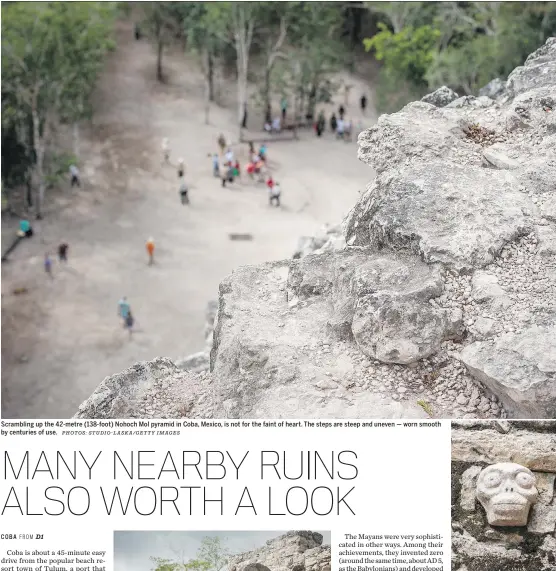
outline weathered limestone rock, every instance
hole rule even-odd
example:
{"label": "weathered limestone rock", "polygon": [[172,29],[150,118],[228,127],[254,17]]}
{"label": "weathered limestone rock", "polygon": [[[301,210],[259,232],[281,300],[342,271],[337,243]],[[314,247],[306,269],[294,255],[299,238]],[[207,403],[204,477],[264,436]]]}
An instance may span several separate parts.
{"label": "weathered limestone rock", "polygon": [[534,88],[549,85],[554,85],[554,78],[556,75],[556,38],[549,38],[544,45],[528,57],[523,66],[518,67],[510,74],[506,83],[506,89],[511,93],[516,95]]}
{"label": "weathered limestone rock", "polygon": [[496,275],[488,272],[479,270],[474,273],[472,281],[472,298],[478,302],[489,301],[498,298],[506,296],[506,292],[499,285],[499,281]]}
{"label": "weathered limestone rock", "polygon": [[210,358],[208,352],[202,351],[190,355],[184,358],[176,360],[175,363],[177,367],[185,371],[199,372],[208,370],[210,367]]}
{"label": "weathered limestone rock", "polygon": [[426,262],[441,262],[459,271],[469,271],[491,263],[504,245],[530,230],[530,221],[523,213],[523,209],[532,208],[532,204],[526,196],[518,190],[515,178],[507,171],[496,172],[478,167],[464,167],[444,162],[429,162],[379,178],[363,209],[354,213],[349,222],[346,238],[349,244],[353,235],[355,245],[408,251],[421,256]]}
{"label": "weathered limestone rock", "polygon": [[449,108],[459,108],[470,107],[479,108],[488,107],[494,103],[489,97],[483,96],[478,97],[470,96],[464,96],[458,98],[451,102],[446,106]]}
{"label": "weathered limestone rock", "polygon": [[323,236],[319,237],[313,236],[304,236],[299,238],[296,250],[293,255],[293,259],[298,259],[319,250],[326,242],[326,238]]}
{"label": "weathered limestone rock", "polygon": [[332,250],[341,250],[346,246],[345,242],[343,228],[341,224],[331,227],[325,226],[317,236],[304,236],[299,239],[296,250],[293,255],[293,259],[298,259],[310,254]]}
{"label": "weathered limestone rock", "polygon": [[439,349],[448,329],[448,316],[446,312],[434,308],[425,301],[390,298],[386,296],[375,295],[361,300],[357,307],[352,327],[355,338],[364,353],[385,363],[409,364],[430,355]]}
{"label": "weathered limestone rock", "polygon": [[482,88],[479,90],[478,95],[481,96],[486,96],[492,99],[494,99],[500,95],[505,91],[505,82],[499,78],[495,78],[488,83]]}
{"label": "weathered limestone rock", "polygon": [[462,430],[459,425],[466,421],[461,421],[455,424],[456,429],[452,431],[452,460],[468,464],[476,464],[480,465],[509,462],[522,465],[535,472],[539,472],[556,474],[556,421],[551,421],[551,426],[547,427],[545,432],[533,432],[527,428],[535,421],[522,421],[522,425],[514,421],[510,421],[512,429],[506,433],[500,433],[494,425],[494,421],[481,421],[485,424],[474,430]]}
{"label": "weathered limestone rock", "polygon": [[510,157],[504,152],[506,150],[501,145],[495,144],[483,151],[483,155],[488,166],[500,169],[512,170],[520,167],[520,163],[514,159]]}
{"label": "weathered limestone rock", "polygon": [[495,343],[477,342],[465,347],[461,353],[461,359],[471,373],[489,388],[503,402],[510,416],[521,418],[556,418],[556,384],[554,380],[556,373],[556,327],[542,327],[534,326],[519,333],[508,333],[500,337]]}
{"label": "weathered limestone rock", "polygon": [[289,299],[308,299],[316,294],[329,296],[333,312],[329,323],[339,331],[351,330],[358,345],[363,353],[382,362],[407,364],[428,356],[438,350],[441,342],[450,336],[451,323],[447,311],[430,306],[429,299],[440,296],[442,289],[442,276],[439,267],[425,265],[415,258],[374,253],[356,247],[333,255],[310,256],[291,268],[288,281]]}
{"label": "weathered limestone rock", "polygon": [[175,361],[176,366],[185,371],[190,371],[194,373],[198,373],[210,370],[210,351],[212,350],[214,323],[219,304],[215,301],[210,301],[207,305],[205,312],[205,326],[204,331],[205,345],[205,349]]}
{"label": "weathered limestone rock", "polygon": [[551,222],[556,222],[556,193],[554,196],[550,196],[544,200],[540,208],[542,217],[548,220],[553,221]]}
{"label": "weathered limestone rock", "polygon": [[541,226],[537,227],[538,243],[538,254],[544,257],[553,259],[556,255],[556,226]]}
{"label": "weathered limestone rock", "polygon": [[397,113],[389,115],[380,115],[376,125],[362,132],[358,138],[359,147],[358,154],[359,159],[368,164],[380,173],[394,167],[399,168],[414,162],[421,163],[430,161],[459,160],[480,165],[481,157],[478,151],[466,143],[465,136],[462,129],[461,118],[456,110],[439,109],[425,102],[415,102],[409,104]]}
{"label": "weathered limestone rock", "polygon": [[484,337],[488,337],[492,332],[494,327],[494,323],[495,323],[493,319],[483,317],[479,317],[474,324],[476,330],[480,335]]}
{"label": "weathered limestone rock", "polygon": [[480,466],[474,465],[467,469],[461,476],[461,488],[460,499],[459,501],[461,509],[467,512],[473,512],[476,508],[476,498],[477,480],[482,470]]}
{"label": "weathered limestone rock", "polygon": [[228,564],[228,571],[330,571],[331,554],[330,545],[322,545],[323,537],[319,533],[308,531],[291,531],[281,536],[268,541],[265,546],[253,551],[230,557]]}
{"label": "weathered limestone rock", "polygon": [[195,374],[178,369],[174,363],[168,359],[159,358],[149,362],[141,362],[118,374],[105,378],[89,398],[81,404],[74,418],[178,418],[190,416],[195,410],[199,416],[212,417],[210,400],[208,396],[210,385],[202,374]]}
{"label": "weathered limestone rock", "polygon": [[423,97],[421,101],[432,104],[437,107],[444,107],[459,97],[457,93],[445,86],[439,88],[433,92]]}
{"label": "weathered limestone rock", "polygon": [[[331,292],[334,269],[327,261],[342,265],[333,251],[320,255],[311,255],[296,261],[287,261],[239,268],[221,284],[220,306],[215,332],[215,343],[211,356],[211,365],[222,417],[270,417],[303,418],[309,411],[325,418],[346,415],[375,418],[381,414],[387,417],[426,417],[424,410],[415,403],[387,399],[364,390],[348,393],[342,383],[355,386],[360,383],[361,367],[353,352],[356,347],[354,339],[346,339],[340,344],[330,323],[333,307],[327,293]],[[362,252],[342,253],[339,260],[358,260]],[[325,379],[336,382],[336,389],[323,393]],[[320,349],[314,351],[316,340],[321,341]]]}

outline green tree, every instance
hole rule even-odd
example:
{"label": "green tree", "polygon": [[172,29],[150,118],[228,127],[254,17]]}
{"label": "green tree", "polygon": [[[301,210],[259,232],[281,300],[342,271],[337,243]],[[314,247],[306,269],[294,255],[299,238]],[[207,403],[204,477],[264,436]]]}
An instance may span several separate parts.
{"label": "green tree", "polygon": [[225,565],[228,560],[230,553],[223,540],[218,536],[206,536],[202,539],[200,548],[198,549],[196,558],[185,561],[182,554],[181,561],[157,557],[150,558],[154,565],[153,571],[220,571]]}
{"label": "green tree", "polygon": [[255,2],[211,2],[206,5],[207,12],[206,23],[207,27],[212,30],[221,41],[230,45],[234,48],[236,56],[238,120],[241,124],[247,99],[248,76],[251,52],[256,26],[260,16],[261,3]]}
{"label": "green tree", "polygon": [[294,102],[294,114],[304,114],[313,115],[316,103],[321,100],[326,100],[330,85],[329,78],[340,66],[343,62],[346,51],[345,47],[339,38],[341,29],[341,7],[335,3],[315,2],[300,3],[295,18],[295,22],[291,27],[291,36],[293,49],[290,53],[290,63],[295,95]]}
{"label": "green tree", "polygon": [[430,86],[434,87],[445,84],[469,94],[474,93],[482,86],[495,77],[506,77],[516,66],[521,65],[527,56],[556,31],[556,5],[546,2],[532,2],[526,5],[522,4],[493,2],[460,4],[455,2],[440,3],[437,22],[442,34],[440,45],[427,73],[427,78]]}
{"label": "green tree", "polygon": [[207,562],[209,565],[208,569],[202,571],[220,571],[230,556],[230,552],[222,539],[218,536],[207,536],[203,538],[197,554],[199,560]]}
{"label": "green tree", "polygon": [[265,9],[262,14],[261,19],[261,25],[259,31],[260,38],[259,43],[264,57],[263,66],[263,84],[261,90],[262,99],[265,111],[270,106],[272,87],[272,77],[276,62],[280,58],[285,58],[286,56],[284,49],[288,34],[288,30],[291,26],[297,6],[297,3],[287,2],[272,2],[264,5]]}
{"label": "green tree", "polygon": [[214,31],[214,27],[211,21],[211,15],[208,4],[204,2],[192,2],[187,4],[187,9],[184,15],[183,21],[184,29],[187,39],[187,48],[197,53],[199,57],[200,63],[204,78],[205,88],[205,122],[209,124],[210,103],[215,100],[215,93],[214,78],[215,68],[222,46],[222,42],[219,36]]}
{"label": "green tree", "polygon": [[193,559],[189,561],[184,565],[185,571],[210,571],[212,565],[207,561],[199,559]]}
{"label": "green tree", "polygon": [[143,3],[141,5],[143,9],[143,28],[147,30],[149,35],[155,44],[157,56],[156,61],[156,76],[158,81],[162,82],[164,79],[162,62],[164,50],[171,42],[176,35],[182,31],[183,27],[183,11],[186,3],[176,2],[168,2],[152,1]]}
{"label": "green tree", "polygon": [[365,2],[365,5],[368,10],[379,15],[384,19],[385,18],[391,26],[394,33],[396,34],[402,31],[405,27],[425,24],[426,16],[420,17],[427,8],[428,2]]}
{"label": "green tree", "polygon": [[416,28],[409,26],[396,33],[391,32],[385,24],[379,24],[380,32],[370,39],[363,40],[367,51],[374,50],[376,60],[383,61],[388,72],[393,73],[418,85],[426,85],[425,75],[434,58],[436,42],[440,36],[440,31],[427,25]]}
{"label": "green tree", "polygon": [[512,2],[387,2],[383,3],[367,2],[366,7],[381,18],[383,23],[375,36],[364,41],[367,50],[372,50],[378,60],[383,62],[377,89],[377,100],[390,103],[386,107],[391,110],[413,98],[421,96],[424,91],[447,85],[458,91],[471,94],[495,77],[505,77],[532,52],[556,32],[556,4],[549,2],[516,3]]}
{"label": "green tree", "polygon": [[[7,117],[2,123],[2,129],[14,126],[20,137],[31,150],[34,165],[33,174],[38,191],[36,204],[37,216],[41,216],[46,184],[45,153],[52,136],[52,128],[60,118],[74,120],[80,118],[87,103],[98,70],[109,44],[108,40],[112,27],[111,11],[97,3],[15,2],[2,4],[2,103],[8,103],[3,110]],[[27,135],[27,124],[31,124],[30,135]]]}
{"label": "green tree", "polygon": [[505,77],[548,37],[556,32],[556,4],[549,2],[515,3],[511,2],[455,2],[379,3],[365,3],[368,9],[380,15],[384,22],[375,36],[364,41],[366,49],[373,51],[377,59],[383,62],[377,93],[379,102],[384,94],[384,99],[395,99],[403,90],[399,87],[405,83],[406,96],[404,102],[426,89],[434,89],[442,85],[447,85],[458,91],[471,94],[495,77]]}
{"label": "green tree", "polygon": [[111,28],[116,16],[116,7],[111,3],[93,3],[81,2],[68,6],[63,2],[63,12],[60,17],[60,22],[63,27],[59,38],[62,45],[71,46],[71,50],[65,50],[64,67],[62,71],[66,80],[61,95],[61,103],[60,114],[62,120],[73,125],[73,154],[79,158],[79,125],[81,120],[88,119],[92,116],[92,108],[90,100],[98,75],[102,68],[107,51],[114,49],[115,43],[107,32]]}
{"label": "green tree", "polygon": [[151,562],[152,560],[154,566],[152,571],[183,571],[183,564],[178,563],[169,559],[157,557],[151,557]]}

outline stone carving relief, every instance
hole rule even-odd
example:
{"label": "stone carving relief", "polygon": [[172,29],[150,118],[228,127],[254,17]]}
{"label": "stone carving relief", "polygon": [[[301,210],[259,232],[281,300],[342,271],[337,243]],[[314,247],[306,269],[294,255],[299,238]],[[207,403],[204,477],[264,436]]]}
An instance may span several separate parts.
{"label": "stone carving relief", "polygon": [[497,463],[486,468],[480,473],[477,483],[477,498],[486,511],[488,523],[495,526],[526,526],[530,508],[538,500],[538,491],[536,487],[536,477],[528,468],[514,463]]}

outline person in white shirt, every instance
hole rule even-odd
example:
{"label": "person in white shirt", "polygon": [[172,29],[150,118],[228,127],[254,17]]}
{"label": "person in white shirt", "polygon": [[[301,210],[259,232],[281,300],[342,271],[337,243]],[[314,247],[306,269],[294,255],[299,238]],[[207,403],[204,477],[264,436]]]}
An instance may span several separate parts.
{"label": "person in white shirt", "polygon": [[228,148],[228,149],[225,155],[226,162],[231,165],[233,163],[234,159],[234,154],[231,148]]}
{"label": "person in white shirt", "polygon": [[273,120],[272,125],[272,130],[277,133],[280,132],[281,128],[281,121],[279,117],[277,117]]}
{"label": "person in white shirt", "polygon": [[168,138],[164,138],[162,142],[162,147],[164,163],[169,161],[170,153],[169,141]]}
{"label": "person in white shirt", "polygon": [[349,141],[351,141],[352,125],[351,121],[349,119],[345,119],[344,126],[344,140]]}
{"label": "person in white shirt", "polygon": [[338,118],[336,132],[337,138],[343,138],[344,134],[344,120],[340,118],[339,120]]}
{"label": "person in white shirt", "polygon": [[277,207],[280,207],[280,201],[281,189],[280,185],[276,180],[273,185],[269,187],[269,204],[272,206],[275,201]]}
{"label": "person in white shirt", "polygon": [[74,164],[70,164],[69,170],[71,178],[71,187],[76,186],[80,187],[80,174],[78,169]]}
{"label": "person in white shirt", "polygon": [[179,191],[182,205],[183,204],[189,204],[188,189],[188,187],[184,179],[182,179]]}

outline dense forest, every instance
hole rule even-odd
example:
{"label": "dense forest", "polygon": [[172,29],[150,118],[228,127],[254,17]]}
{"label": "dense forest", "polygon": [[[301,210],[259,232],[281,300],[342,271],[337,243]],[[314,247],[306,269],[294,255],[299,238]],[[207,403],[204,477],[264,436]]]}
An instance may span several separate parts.
{"label": "dense forest", "polygon": [[[40,215],[46,190],[66,173],[68,165],[79,160],[79,126],[92,116],[91,96],[108,50],[114,49],[113,31],[117,18],[134,20],[138,37],[146,36],[153,45],[156,78],[165,82],[164,54],[169,47],[193,54],[205,79],[206,121],[215,95],[216,70],[223,68],[233,70],[237,92],[237,115],[240,123],[246,104],[268,107],[272,95],[291,97],[296,116],[311,115],[317,103],[328,100],[336,87],[333,82],[334,73],[341,69],[357,70],[357,63],[364,58],[374,58],[379,66],[375,89],[378,112],[390,112],[444,84],[463,94],[472,94],[494,77],[504,77],[550,36],[556,33],[556,5],[550,2],[263,2],[149,2],[143,3],[59,2],[3,2],[2,15],[2,204],[4,209],[15,192],[25,194],[25,203]],[[56,129],[65,124],[73,133],[73,149],[58,149],[55,143]],[[257,85],[256,96],[249,96],[248,85]]]}

